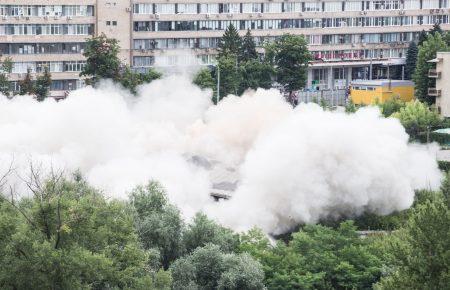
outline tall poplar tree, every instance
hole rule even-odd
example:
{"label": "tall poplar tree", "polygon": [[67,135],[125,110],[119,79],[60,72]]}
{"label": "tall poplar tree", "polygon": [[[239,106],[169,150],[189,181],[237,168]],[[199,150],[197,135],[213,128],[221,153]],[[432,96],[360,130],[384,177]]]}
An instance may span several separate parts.
{"label": "tall poplar tree", "polygon": [[409,45],[407,52],[406,58],[405,71],[405,79],[411,80],[409,79],[411,79],[416,67],[416,65],[418,50],[417,44],[415,42],[411,42]]}
{"label": "tall poplar tree", "polygon": [[433,64],[428,62],[436,57],[436,53],[439,51],[446,51],[448,48],[440,33],[434,34],[429,34],[427,38],[419,48],[415,72],[414,73],[412,78],[415,83],[415,93],[416,97],[423,101],[430,103],[434,103],[434,99],[429,97],[428,96],[428,88],[433,86],[433,81],[428,77],[428,73],[429,69],[433,68]]}
{"label": "tall poplar tree", "polygon": [[256,49],[256,45],[252,35],[251,34],[250,30],[248,29],[246,34],[245,35],[242,40],[242,44],[239,56],[239,61],[242,62],[248,61],[250,60],[254,60],[258,58],[258,55]]}
{"label": "tall poplar tree", "polygon": [[42,101],[49,96],[49,94],[52,82],[51,75],[48,67],[46,66],[44,69],[44,74],[40,76],[37,77],[35,85],[35,90],[36,98],[38,101]]}
{"label": "tall poplar tree", "polygon": [[219,57],[226,56],[230,56],[228,55],[232,54],[236,56],[239,54],[241,48],[242,42],[242,40],[238,33],[238,32],[235,27],[231,24],[230,24],[225,31],[218,45],[219,53]]}
{"label": "tall poplar tree", "polygon": [[34,85],[33,80],[31,74],[31,68],[30,70],[28,67],[27,72],[23,80],[19,81],[20,89],[19,93],[20,95],[24,95],[28,94],[31,95],[35,93],[34,89]]}

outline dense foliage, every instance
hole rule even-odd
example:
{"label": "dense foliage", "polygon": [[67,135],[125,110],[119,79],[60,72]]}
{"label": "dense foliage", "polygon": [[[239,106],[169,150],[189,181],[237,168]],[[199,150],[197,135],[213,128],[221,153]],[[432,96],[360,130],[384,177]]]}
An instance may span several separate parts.
{"label": "dense foliage", "polygon": [[0,93],[8,97],[9,96],[11,95],[10,88],[9,77],[9,75],[12,71],[13,65],[12,59],[10,57],[6,57],[2,61],[0,57],[1,64],[0,67]]}
{"label": "dense foliage", "polygon": [[217,83],[220,85],[219,90],[220,99],[230,94],[240,95],[248,89],[264,88],[269,90],[276,82],[289,92],[303,88],[306,82],[307,70],[308,64],[311,59],[311,55],[308,50],[306,42],[303,36],[299,36],[287,34],[283,35],[273,43],[265,45],[264,53],[258,53],[255,42],[250,30],[241,38],[232,24],[226,30],[219,43],[219,54],[215,68],[210,70],[205,69],[200,71],[194,78],[194,83],[202,88],[211,88],[214,92],[213,99],[216,103]]}
{"label": "dense foliage", "polygon": [[267,53],[267,58],[275,65],[277,82],[283,86],[286,91],[290,92],[301,89],[305,86],[307,75],[308,64],[312,57],[307,47],[307,43],[304,37],[287,34],[285,34],[266,47]]}
{"label": "dense foliage", "polygon": [[436,57],[436,53],[439,51],[444,51],[448,50],[448,45],[445,40],[441,33],[436,32],[436,33],[428,35],[426,39],[420,46],[417,54],[417,58],[415,66],[415,71],[412,76],[412,80],[414,81],[415,85],[415,94],[417,98],[422,101],[425,101],[429,103],[434,103],[434,99],[428,96],[428,88],[433,87],[435,80],[428,77],[428,71],[434,67],[434,64],[428,62]]}
{"label": "dense foliage", "polygon": [[120,49],[117,39],[109,38],[104,34],[99,35],[101,36],[91,38],[86,41],[86,49],[83,55],[86,57],[86,64],[79,76],[87,77],[86,83],[94,85],[99,81],[103,79],[110,79],[121,84],[124,88],[129,89],[131,93],[136,94],[137,92],[137,86],[150,82],[161,77],[161,74],[153,69],[149,69],[145,72],[134,72],[129,66],[123,65],[118,57]]}
{"label": "dense foliage", "polygon": [[[14,196],[2,195],[0,205],[0,288],[5,289],[369,289],[444,289],[449,284],[450,246],[449,228],[450,224],[449,199],[450,183],[447,175],[439,192],[419,191],[411,209],[383,217],[368,213],[352,221],[325,221],[318,225],[301,225],[298,230],[278,240],[272,240],[258,229],[239,234],[220,226],[199,212],[189,224],[182,220],[179,210],[168,201],[163,188],[154,181],[131,191],[129,201],[107,200],[102,193],[91,187],[78,174],[71,180],[53,174],[44,182],[34,179],[27,183],[33,195],[17,200]],[[357,230],[376,230],[364,238]]]}
{"label": "dense foliage", "polygon": [[408,103],[392,116],[397,117],[405,128],[406,132],[414,139],[422,132],[430,133],[431,129],[440,124],[441,119],[439,115],[436,111],[431,110],[426,104],[418,101]]}
{"label": "dense foliage", "polygon": [[42,184],[37,179],[28,184],[34,195],[29,198],[23,198],[19,201],[9,200],[5,198],[0,201],[0,269],[0,288],[5,289],[146,289],[153,287],[153,280],[150,272],[146,267],[148,255],[141,247],[133,226],[133,219],[130,208],[125,202],[106,200],[101,193],[90,187],[83,180],[71,181],[55,176]]}
{"label": "dense foliage", "polygon": [[416,64],[418,51],[418,47],[416,43],[413,41],[414,42],[410,42],[408,49],[406,53],[405,70],[405,79],[406,79],[410,80],[416,68]]}

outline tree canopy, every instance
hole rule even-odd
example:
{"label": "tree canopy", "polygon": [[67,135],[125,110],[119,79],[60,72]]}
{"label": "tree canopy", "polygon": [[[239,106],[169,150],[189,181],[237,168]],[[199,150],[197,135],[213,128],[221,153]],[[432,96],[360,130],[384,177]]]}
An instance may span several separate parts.
{"label": "tree canopy", "polygon": [[139,240],[133,227],[133,218],[125,202],[107,201],[100,192],[90,187],[83,181],[71,181],[58,176],[54,176],[42,184],[36,180],[30,182],[30,186],[33,190],[33,196],[29,198],[22,198],[19,202],[9,201],[4,197],[0,202],[0,264],[0,287],[8,289],[94,289],[117,288],[149,289],[153,287],[152,277],[146,267],[148,255],[140,247]]}
{"label": "tree canopy", "polygon": [[391,116],[398,118],[404,127],[406,131],[413,139],[418,136],[422,132],[429,132],[431,129],[439,124],[441,120],[440,116],[434,111],[429,109],[427,105],[416,100],[416,101],[408,103],[397,112]]}
{"label": "tree canopy", "polygon": [[87,77],[86,82],[93,85],[103,79],[110,79],[121,84],[124,88],[129,89],[131,93],[136,94],[137,92],[137,86],[150,82],[161,77],[163,75],[151,68],[144,72],[134,72],[129,66],[122,64],[119,58],[120,47],[117,40],[113,38],[108,38],[104,33],[99,36],[91,38],[86,41],[86,49],[83,55],[86,57],[86,64],[80,74],[82,76]]}
{"label": "tree canopy", "polygon": [[434,103],[434,99],[428,96],[428,88],[432,87],[433,81],[428,76],[428,71],[433,68],[433,64],[428,62],[436,57],[436,53],[439,51],[445,51],[449,48],[440,33],[436,33],[434,34],[429,34],[426,39],[419,47],[415,71],[412,78],[415,84],[415,94],[418,99],[430,103]]}
{"label": "tree canopy", "polygon": [[266,52],[268,60],[272,62],[275,66],[277,82],[283,86],[287,92],[291,92],[305,87],[307,76],[307,72],[308,64],[312,57],[308,49],[306,39],[302,36],[293,35],[289,34],[285,34],[266,47]]}

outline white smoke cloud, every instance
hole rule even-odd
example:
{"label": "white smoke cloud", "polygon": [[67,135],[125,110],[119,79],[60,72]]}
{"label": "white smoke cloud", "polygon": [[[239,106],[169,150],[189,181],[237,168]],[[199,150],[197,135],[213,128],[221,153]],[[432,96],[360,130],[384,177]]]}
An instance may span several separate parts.
{"label": "white smoke cloud", "polygon": [[310,104],[300,106],[270,130],[260,135],[247,155],[245,161],[241,167],[242,183],[230,201],[209,209],[209,213],[233,228],[244,230],[256,225],[267,232],[276,233],[285,232],[300,222],[313,223],[324,217],[357,214],[367,210],[381,214],[386,214],[407,208],[413,203],[414,189],[421,188],[436,188],[440,183],[440,174],[433,156],[434,147],[428,150],[425,146],[414,146],[407,143],[408,137],[400,123],[395,119],[387,119],[380,117],[379,110],[372,108],[362,109],[354,114],[324,112],[319,106]]}
{"label": "white smoke cloud", "polygon": [[[109,196],[123,198],[135,186],[153,179],[160,181],[167,190],[169,199],[179,207],[187,219],[200,209],[224,224],[241,231],[257,225],[269,233],[280,233],[300,222],[316,222],[320,217],[359,213],[368,210],[383,214],[411,206],[415,188],[437,188],[441,177],[431,148],[408,144],[406,134],[397,120],[380,118],[378,110],[372,108],[360,110],[355,114],[325,112],[317,105],[303,105],[293,110],[275,90],[250,92],[241,97],[229,96],[217,106],[212,105],[209,92],[193,86],[188,78],[181,76],[171,76],[140,87],[139,96],[135,97],[106,81],[99,89],[85,88],[71,93],[68,99],[58,102],[49,99],[39,103],[28,97],[0,98],[0,170],[4,170],[13,158],[19,175],[25,175],[30,161],[40,162],[46,167],[65,168],[68,173],[79,168],[91,184],[103,190]],[[188,161],[192,155],[199,155],[237,169],[241,175],[240,183],[232,198],[227,202],[213,203],[209,195],[212,184],[208,171]]]}

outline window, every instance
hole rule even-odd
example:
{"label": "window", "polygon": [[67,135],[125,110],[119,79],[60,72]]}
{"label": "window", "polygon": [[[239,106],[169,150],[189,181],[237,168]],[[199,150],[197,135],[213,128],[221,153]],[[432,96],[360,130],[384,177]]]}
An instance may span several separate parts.
{"label": "window", "polygon": [[82,61],[71,61],[69,62],[65,62],[64,65],[64,71],[69,72],[78,72],[82,71],[84,67],[86,64],[86,62]]}
{"label": "window", "polygon": [[304,5],[304,11],[307,12],[320,12],[322,7],[322,3],[320,2],[305,2]]}
{"label": "window", "polygon": [[215,14],[219,13],[219,4],[215,3],[211,3],[207,4],[200,4],[200,13],[205,14]]}
{"label": "window", "polygon": [[112,25],[115,26],[117,26],[117,21],[112,21]]}
{"label": "window", "polygon": [[327,12],[335,12],[342,11],[342,2],[324,2],[324,11]]}
{"label": "window", "polygon": [[281,13],[282,11],[282,3],[264,3],[264,13]]}
{"label": "window", "polygon": [[[362,6],[361,1],[346,1],[345,4],[345,11],[360,11],[362,10]],[[417,0],[413,0],[415,1]]]}
{"label": "window", "polygon": [[137,56],[139,57],[134,57],[133,60],[134,66],[141,67],[145,67],[152,66],[154,63],[154,57],[152,56]]}
{"label": "window", "polygon": [[197,4],[177,4],[177,13],[184,14],[197,14]]}
{"label": "window", "polygon": [[240,4],[238,3],[224,3],[223,6],[223,13],[227,13],[234,14],[240,13]]}
{"label": "window", "polygon": [[257,13],[262,12],[262,6],[264,6],[260,3],[243,3],[242,5],[243,9],[243,13]]}
{"label": "window", "polygon": [[106,25],[109,26],[111,25],[111,21],[106,21]]}
{"label": "window", "polygon": [[155,13],[162,14],[175,14],[175,4],[155,4]]}
{"label": "window", "polygon": [[293,2],[284,2],[283,5],[283,12],[300,12],[301,10],[301,3],[299,2],[291,3]]}
{"label": "window", "polygon": [[147,3],[145,4],[134,4],[133,9],[134,14],[153,14],[153,7],[151,3]]}

